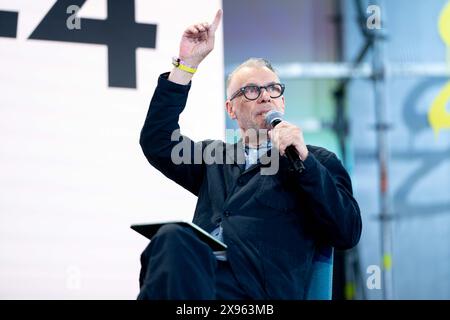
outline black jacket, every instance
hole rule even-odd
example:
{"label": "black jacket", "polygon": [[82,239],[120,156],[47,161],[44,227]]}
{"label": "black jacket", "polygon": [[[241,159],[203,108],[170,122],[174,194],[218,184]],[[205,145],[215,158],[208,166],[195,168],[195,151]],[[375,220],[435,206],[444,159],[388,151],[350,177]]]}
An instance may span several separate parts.
{"label": "black jacket", "polygon": [[[210,233],[222,222],[224,241],[228,246],[227,257],[238,280],[247,293],[256,299],[303,299],[309,284],[313,254],[318,247],[324,245],[346,250],[356,245],[360,237],[362,226],[358,204],[352,195],[351,179],[335,154],[323,148],[308,145],[309,154],[304,162],[305,170],[299,174],[290,171],[287,159],[280,157],[280,169],[276,175],[260,175],[261,164],[257,164],[245,170],[242,161],[244,154],[242,143],[228,144],[221,141],[208,140],[195,143],[183,135],[176,141],[171,140],[172,133],[179,128],[178,119],[185,106],[190,86],[178,85],[167,80],[167,73],[159,78],[141,134],[140,143],[147,160],[166,176],[199,197],[192,221]],[[194,150],[203,151],[207,146],[214,147],[217,156],[225,155],[223,162],[194,164]],[[171,159],[172,148],[180,142],[193,148],[191,154],[183,153],[192,163],[174,164]]]}

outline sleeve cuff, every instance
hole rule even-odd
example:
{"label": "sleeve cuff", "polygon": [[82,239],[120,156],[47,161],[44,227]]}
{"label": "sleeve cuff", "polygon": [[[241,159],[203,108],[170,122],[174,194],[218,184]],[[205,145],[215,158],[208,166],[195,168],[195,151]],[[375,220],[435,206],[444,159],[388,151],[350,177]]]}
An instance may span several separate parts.
{"label": "sleeve cuff", "polygon": [[158,87],[164,90],[168,90],[172,92],[184,94],[186,94],[189,92],[191,85],[191,80],[188,85],[183,85],[175,83],[167,79],[170,73],[171,72],[168,72],[161,74],[158,79]]}
{"label": "sleeve cuff", "polygon": [[301,174],[300,175],[302,179],[302,181],[308,182],[309,181],[313,181],[318,178],[317,177],[317,176],[320,164],[321,165],[314,155],[310,152],[309,152],[307,157],[303,162],[305,168]]}

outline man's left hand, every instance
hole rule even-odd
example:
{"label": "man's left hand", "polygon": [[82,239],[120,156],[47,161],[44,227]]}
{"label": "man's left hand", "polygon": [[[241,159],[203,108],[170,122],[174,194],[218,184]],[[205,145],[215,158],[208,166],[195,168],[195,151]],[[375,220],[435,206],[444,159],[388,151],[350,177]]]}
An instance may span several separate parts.
{"label": "man's left hand", "polygon": [[302,130],[298,127],[286,121],[281,121],[276,127],[269,131],[269,136],[272,142],[272,145],[277,148],[282,156],[284,155],[287,147],[291,145],[295,147],[299,155],[301,160],[305,160],[308,155],[308,150],[304,141]]}

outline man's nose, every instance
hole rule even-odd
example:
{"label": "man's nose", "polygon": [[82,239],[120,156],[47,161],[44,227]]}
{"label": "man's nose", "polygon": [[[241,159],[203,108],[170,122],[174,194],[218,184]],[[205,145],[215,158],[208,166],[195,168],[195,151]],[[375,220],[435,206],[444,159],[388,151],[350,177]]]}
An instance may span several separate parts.
{"label": "man's nose", "polygon": [[260,101],[262,102],[266,102],[271,100],[270,94],[269,93],[267,89],[263,87],[263,88],[259,89],[261,90],[260,97]]}

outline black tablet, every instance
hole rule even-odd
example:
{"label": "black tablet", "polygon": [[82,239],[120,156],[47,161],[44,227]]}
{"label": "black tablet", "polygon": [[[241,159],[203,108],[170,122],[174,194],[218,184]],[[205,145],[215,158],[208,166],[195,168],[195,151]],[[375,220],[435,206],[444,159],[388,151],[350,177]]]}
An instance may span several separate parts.
{"label": "black tablet", "polygon": [[162,222],[143,224],[137,224],[131,225],[132,229],[151,240],[161,226],[168,224],[176,224],[191,228],[197,235],[200,239],[206,243],[211,247],[213,251],[224,251],[227,249],[227,245],[213,237],[213,236],[198,226],[193,223],[184,221],[170,221],[166,222]]}

